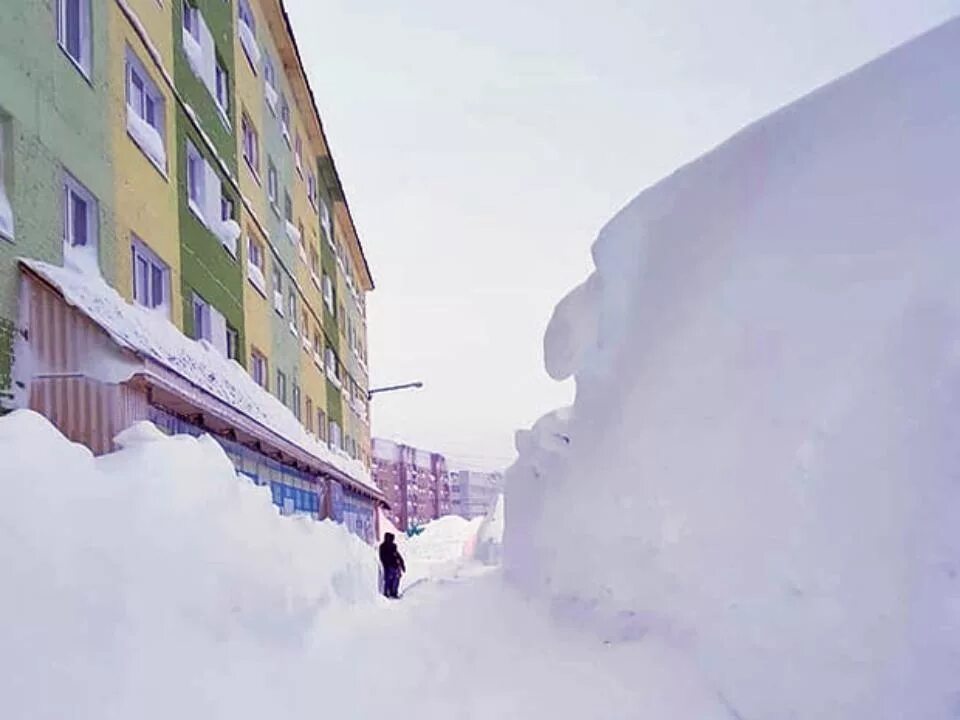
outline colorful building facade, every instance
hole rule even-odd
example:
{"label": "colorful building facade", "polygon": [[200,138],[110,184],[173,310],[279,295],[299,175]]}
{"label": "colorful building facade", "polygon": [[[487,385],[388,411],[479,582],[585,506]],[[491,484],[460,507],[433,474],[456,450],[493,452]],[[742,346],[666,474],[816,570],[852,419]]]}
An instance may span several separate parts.
{"label": "colorful building facade", "polygon": [[[209,432],[231,446],[239,468],[250,453],[270,461],[260,465],[288,469],[296,511],[348,520],[354,529],[366,527],[366,506],[384,501],[371,481],[365,298],[373,283],[282,0],[53,0],[47,3],[13,3],[0,26],[0,408],[32,407],[52,418],[66,434],[104,452],[110,449],[110,433],[129,420],[154,419],[164,428]],[[195,346],[153,342],[128,336],[129,324],[174,330],[196,341]],[[231,382],[206,382],[198,367],[217,368],[220,357]],[[73,409],[82,395],[99,409],[80,418]],[[88,306],[74,295],[96,295],[97,282],[113,289]],[[122,361],[125,373],[108,372],[109,359]],[[278,505],[290,508],[281,477]],[[89,343],[97,351],[74,353],[75,343]],[[122,346],[107,351],[104,338]]]}
{"label": "colorful building facade", "polygon": [[373,478],[389,503],[388,517],[397,528],[404,531],[450,514],[452,509],[451,493],[446,459],[442,454],[413,447],[378,438],[373,438]]}

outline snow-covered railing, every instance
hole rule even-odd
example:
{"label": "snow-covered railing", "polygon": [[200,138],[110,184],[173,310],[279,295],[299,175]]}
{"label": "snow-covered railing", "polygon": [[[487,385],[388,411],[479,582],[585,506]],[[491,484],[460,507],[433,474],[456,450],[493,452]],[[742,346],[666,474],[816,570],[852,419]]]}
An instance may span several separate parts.
{"label": "snow-covered railing", "polygon": [[141,117],[131,106],[127,105],[127,127],[128,133],[133,140],[141,149],[152,163],[165,175],[167,160],[163,141],[158,131]]}
{"label": "snow-covered railing", "polygon": [[267,295],[265,278],[261,269],[256,265],[248,261],[247,268],[247,277],[251,284],[265,297]]}
{"label": "snow-covered railing", "polygon": [[261,59],[261,54],[254,32],[246,23],[242,18],[238,22],[238,33],[241,45],[254,71],[259,67]]}

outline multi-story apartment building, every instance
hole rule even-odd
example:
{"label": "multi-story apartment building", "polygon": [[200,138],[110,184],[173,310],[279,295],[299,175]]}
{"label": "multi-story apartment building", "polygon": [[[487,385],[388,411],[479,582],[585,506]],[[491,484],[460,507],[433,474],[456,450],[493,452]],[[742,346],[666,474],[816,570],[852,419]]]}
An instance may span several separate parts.
{"label": "multi-story apartment building", "polygon": [[277,504],[289,510],[336,517],[372,539],[376,505],[384,499],[368,475],[371,460],[367,394],[365,298],[373,283],[282,0],[51,0],[11,3],[0,22],[0,387],[2,407],[30,407],[48,416],[67,436],[100,452],[109,451],[114,434],[135,420],[150,419],[163,428],[217,436],[241,470],[259,483],[271,485]]}
{"label": "multi-story apartment building", "polygon": [[389,518],[398,529],[406,531],[411,527],[420,525],[451,513],[451,498],[446,459],[442,454],[424,450],[378,438],[373,439],[373,478],[390,505]]}
{"label": "multi-story apartment building", "polygon": [[487,472],[463,469],[449,472],[452,513],[468,519],[484,516],[493,510],[503,489],[503,474],[498,472]]}

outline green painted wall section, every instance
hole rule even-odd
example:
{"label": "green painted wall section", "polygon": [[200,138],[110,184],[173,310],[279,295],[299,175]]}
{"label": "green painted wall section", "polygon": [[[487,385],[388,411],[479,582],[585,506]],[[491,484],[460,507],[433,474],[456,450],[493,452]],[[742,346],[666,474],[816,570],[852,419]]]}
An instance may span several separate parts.
{"label": "green painted wall section", "polygon": [[[213,141],[219,155],[236,177],[237,170],[236,107],[234,86],[235,68],[233,47],[235,27],[233,12],[234,3],[221,0],[167,0],[173,3],[174,69],[175,84],[179,92],[198,118],[207,136]],[[193,71],[183,51],[182,28],[183,2],[189,2],[201,12],[214,40],[219,61],[227,71],[230,79],[229,126],[224,123],[215,100],[206,87]]]}
{"label": "green painted wall section", "polygon": [[[246,365],[243,302],[244,273],[240,262],[225,249],[219,240],[190,210],[187,200],[186,144],[188,139],[219,174],[224,195],[233,200],[235,212],[239,214],[239,198],[233,187],[223,175],[221,166],[212,155],[192,119],[178,106],[177,113],[177,172],[180,214],[181,280],[183,300],[184,333],[195,336],[192,302],[195,293],[224,315],[229,326],[236,330],[239,336],[238,361]],[[178,90],[200,124],[206,137],[213,142],[219,157],[236,177],[236,139],[233,129],[226,126],[208,89],[194,73],[183,51],[182,30],[183,0],[172,0],[174,4],[173,17],[175,80]],[[193,5],[200,10],[215,42],[217,55],[230,77],[230,120],[232,124],[236,115],[235,108],[233,45],[234,24],[231,4],[218,0],[199,0]]]}
{"label": "green painted wall section", "polygon": [[[55,2],[17,0],[4,3],[0,16],[0,129],[4,134],[5,187],[14,210],[15,242],[0,239],[0,321],[13,322],[17,317],[18,256],[27,256],[62,264],[62,180],[64,167],[98,199],[99,212],[99,256],[107,281],[114,282],[114,262],[105,260],[118,251],[113,224],[113,181],[110,134],[107,122],[108,97],[108,3],[92,2],[92,58],[90,79],[85,78],[57,43]],[[0,377],[9,377],[9,332],[0,337]]]}

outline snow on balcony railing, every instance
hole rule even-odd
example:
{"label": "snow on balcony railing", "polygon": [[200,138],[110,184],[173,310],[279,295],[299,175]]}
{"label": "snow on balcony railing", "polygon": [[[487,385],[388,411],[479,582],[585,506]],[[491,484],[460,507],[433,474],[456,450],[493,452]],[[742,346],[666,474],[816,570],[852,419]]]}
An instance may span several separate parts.
{"label": "snow on balcony railing", "polygon": [[2,177],[0,179],[0,236],[9,240],[14,240],[14,219],[12,207],[4,189]]}
{"label": "snow on balcony railing", "polygon": [[247,270],[247,275],[248,279],[255,289],[257,289],[265,298],[267,294],[265,278],[261,269],[256,265],[248,261]]}
{"label": "snow on balcony railing", "polygon": [[278,104],[279,98],[277,90],[273,86],[268,83],[265,83],[264,91],[266,100],[270,109],[274,116],[276,116],[278,111]]}
{"label": "snow on balcony railing", "polygon": [[285,223],[285,230],[288,237],[290,241],[294,243],[299,244],[301,240],[301,235],[297,227],[291,222],[288,219]]}
{"label": "snow on balcony railing", "polygon": [[162,173],[166,174],[166,155],[163,141],[158,131],[138,115],[135,110],[127,105],[127,127],[128,133],[133,140],[143,151],[148,158]]}
{"label": "snow on balcony railing", "polygon": [[238,249],[238,241],[241,231],[239,224],[234,219],[227,219],[214,224],[213,230],[222,244],[235,259],[237,257]]}
{"label": "snow on balcony railing", "polygon": [[241,44],[246,55],[252,66],[255,70],[259,67],[261,59],[261,53],[254,33],[248,25],[242,19],[238,23],[238,33]]}

